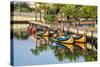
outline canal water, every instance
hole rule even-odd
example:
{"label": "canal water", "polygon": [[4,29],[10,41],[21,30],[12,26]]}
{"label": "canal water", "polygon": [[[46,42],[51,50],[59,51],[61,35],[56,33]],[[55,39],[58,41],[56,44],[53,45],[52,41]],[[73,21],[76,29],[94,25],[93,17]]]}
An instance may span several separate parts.
{"label": "canal water", "polygon": [[71,52],[70,49],[67,48],[67,47],[60,45],[62,44],[53,43],[48,40],[42,39],[44,38],[38,39],[35,38],[35,37],[28,34],[26,35],[22,34],[24,35],[19,35],[15,34],[13,37],[13,44],[10,44],[14,46],[12,47],[13,51],[13,56],[14,62],[14,66],[20,66],[31,65],[35,65],[50,64],[57,64],[68,63],[81,62],[96,61],[97,59],[97,52],[90,49],[89,49],[86,51],[85,51],[81,48],[77,46],[75,46],[74,52]]}

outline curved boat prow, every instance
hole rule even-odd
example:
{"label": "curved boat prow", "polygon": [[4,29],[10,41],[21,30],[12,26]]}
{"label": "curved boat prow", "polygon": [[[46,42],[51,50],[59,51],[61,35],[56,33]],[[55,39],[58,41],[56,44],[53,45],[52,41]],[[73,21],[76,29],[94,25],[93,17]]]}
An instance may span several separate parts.
{"label": "curved boat prow", "polygon": [[67,40],[61,41],[63,43],[74,43],[74,39],[75,38],[71,37]]}

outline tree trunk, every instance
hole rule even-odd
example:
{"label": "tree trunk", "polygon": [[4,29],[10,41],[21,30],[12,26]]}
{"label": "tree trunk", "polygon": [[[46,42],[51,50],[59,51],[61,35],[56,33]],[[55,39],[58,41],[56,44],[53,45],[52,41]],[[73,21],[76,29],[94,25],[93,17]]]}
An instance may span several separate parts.
{"label": "tree trunk", "polygon": [[41,9],[40,11],[40,23],[41,21]]}
{"label": "tree trunk", "polygon": [[[47,11],[45,10],[44,10],[44,14],[45,16]],[[46,19],[45,22],[43,23],[46,23]]]}
{"label": "tree trunk", "polygon": [[61,30],[63,26],[62,25],[63,21],[62,12],[61,14],[61,28],[60,26]]}
{"label": "tree trunk", "polygon": [[[40,10],[40,23],[41,21],[41,9]],[[40,6],[41,7],[41,3]]]}
{"label": "tree trunk", "polygon": [[35,21],[37,21],[37,13],[36,2],[35,5]]}

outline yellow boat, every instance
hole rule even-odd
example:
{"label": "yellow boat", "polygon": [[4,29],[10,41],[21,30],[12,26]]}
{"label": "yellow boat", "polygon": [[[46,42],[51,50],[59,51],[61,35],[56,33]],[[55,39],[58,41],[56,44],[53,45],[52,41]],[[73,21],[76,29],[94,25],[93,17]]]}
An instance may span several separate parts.
{"label": "yellow boat", "polygon": [[72,35],[72,37],[73,37],[75,42],[85,43],[86,41],[86,36],[85,35],[81,36],[83,35]]}
{"label": "yellow boat", "polygon": [[53,31],[48,31],[41,36],[47,36],[50,37],[48,36],[53,37],[54,33]]}
{"label": "yellow boat", "polygon": [[41,36],[48,36],[49,32],[48,34],[48,31]]}
{"label": "yellow boat", "polygon": [[74,43],[74,38],[72,37],[68,38],[70,39],[59,41],[62,43]]}
{"label": "yellow boat", "polygon": [[79,42],[83,43],[86,42],[86,36],[83,36],[83,37],[79,39],[75,39],[75,42]]}

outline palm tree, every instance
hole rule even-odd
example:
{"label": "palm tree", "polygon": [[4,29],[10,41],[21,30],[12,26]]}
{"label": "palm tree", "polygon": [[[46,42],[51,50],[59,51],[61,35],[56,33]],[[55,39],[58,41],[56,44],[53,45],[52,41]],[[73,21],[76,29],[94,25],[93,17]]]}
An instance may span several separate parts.
{"label": "palm tree", "polygon": [[[53,4],[54,9],[55,7],[56,14],[55,12],[56,20],[56,24],[59,25],[58,23],[59,19],[61,20],[60,24],[60,28],[65,26],[62,26],[63,21],[63,17],[64,17],[62,12],[62,8],[63,8],[65,4]],[[63,23],[63,25],[64,25],[64,24]]]}
{"label": "palm tree", "polygon": [[35,1],[35,21],[37,21],[37,3]]}
{"label": "palm tree", "polygon": [[39,6],[37,7],[38,11],[40,14],[40,23],[41,21],[41,13],[42,9],[41,8],[42,3],[40,2],[38,2]]}

